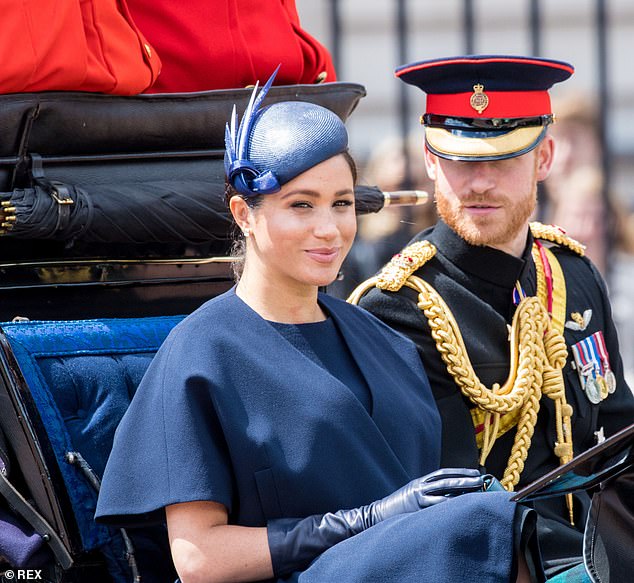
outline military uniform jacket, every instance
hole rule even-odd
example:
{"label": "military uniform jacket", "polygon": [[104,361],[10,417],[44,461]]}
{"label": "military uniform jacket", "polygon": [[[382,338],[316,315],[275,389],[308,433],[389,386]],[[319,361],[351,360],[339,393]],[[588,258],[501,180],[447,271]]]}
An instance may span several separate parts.
{"label": "military uniform jacket", "polygon": [[[469,245],[441,220],[436,226],[418,235],[412,242],[427,239],[438,249],[433,258],[414,273],[433,286],[441,295],[457,320],[471,361],[480,380],[490,388],[494,382],[503,384],[508,377],[510,353],[508,331],[515,309],[513,290],[518,280],[527,295],[536,295],[536,268],[531,255],[532,237],[529,232],[525,253],[518,258],[492,248]],[[602,429],[607,437],[634,420],[634,398],[624,379],[617,338],[604,282],[590,261],[563,247],[553,246],[551,250],[559,261],[565,278],[567,294],[566,319],[573,313],[586,314],[587,326],[565,327],[564,334],[569,353],[564,372],[567,400],[573,408],[572,427],[574,452],[579,453],[596,444],[595,432]],[[415,342],[427,372],[443,423],[441,465],[447,467],[478,467],[479,457],[470,410],[472,406],[447,371],[432,338],[426,317],[417,306],[417,292],[403,286],[398,293],[373,289],[360,300],[360,305]],[[573,363],[570,347],[598,331],[603,332],[612,370],[617,378],[617,390],[598,404],[592,404],[583,390]],[[569,557],[580,556],[583,524],[589,498],[582,493],[575,502],[577,529],[570,528],[563,497],[536,504],[542,515],[552,519],[543,529],[543,550],[550,565]],[[560,465],[552,449],[556,440],[554,402],[543,396],[535,431],[518,488]],[[487,460],[486,470],[501,478],[505,469],[515,433],[514,428],[498,438]]]}

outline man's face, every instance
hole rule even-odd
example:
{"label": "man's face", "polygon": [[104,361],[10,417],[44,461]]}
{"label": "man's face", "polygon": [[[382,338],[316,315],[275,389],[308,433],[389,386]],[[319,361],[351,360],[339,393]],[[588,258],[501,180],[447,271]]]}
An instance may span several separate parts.
{"label": "man's face", "polygon": [[536,202],[537,183],[548,175],[553,150],[552,139],[547,136],[536,149],[524,155],[504,160],[485,162],[452,161],[440,158],[426,151],[426,164],[429,175],[435,182],[435,194],[438,213],[449,226],[470,244],[494,247],[515,255],[521,255],[525,245],[529,219],[535,208]]}

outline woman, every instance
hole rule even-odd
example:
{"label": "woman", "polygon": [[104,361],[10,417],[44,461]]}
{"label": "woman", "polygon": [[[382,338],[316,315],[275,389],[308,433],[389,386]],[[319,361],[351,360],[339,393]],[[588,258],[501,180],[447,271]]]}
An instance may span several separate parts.
{"label": "woman", "polygon": [[207,303],[176,327],[154,359],[118,429],[104,478],[97,511],[98,520],[121,527],[167,521],[173,560],[182,582],[256,580],[343,581],[459,581],[472,574],[482,581],[513,581],[520,570],[514,549],[530,530],[531,515],[510,503],[505,493],[482,494],[484,479],[476,470],[438,470],[440,422],[427,379],[413,344],[360,309],[317,291],[335,278],[355,236],[354,165],[347,151],[347,135],[343,123],[330,111],[309,103],[286,102],[259,109],[272,79],[248,108],[237,131],[234,116],[227,132],[225,161],[229,206],[245,240],[244,266],[236,287]]}

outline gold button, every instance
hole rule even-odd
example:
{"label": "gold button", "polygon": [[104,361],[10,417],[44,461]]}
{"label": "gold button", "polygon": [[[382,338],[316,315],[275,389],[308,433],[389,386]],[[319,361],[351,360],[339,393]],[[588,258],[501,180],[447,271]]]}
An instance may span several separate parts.
{"label": "gold button", "polygon": [[326,81],[328,75],[326,71],[323,71],[317,76],[316,81],[317,84],[322,83]]}

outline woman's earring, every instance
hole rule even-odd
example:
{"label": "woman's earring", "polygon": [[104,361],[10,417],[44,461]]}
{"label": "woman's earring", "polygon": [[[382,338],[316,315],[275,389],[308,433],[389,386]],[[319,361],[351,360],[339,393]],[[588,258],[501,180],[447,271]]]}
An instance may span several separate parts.
{"label": "woman's earring", "polygon": [[248,228],[246,228],[243,230],[243,234],[245,238],[251,237],[250,236],[251,232],[250,231]]}

